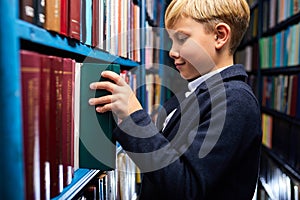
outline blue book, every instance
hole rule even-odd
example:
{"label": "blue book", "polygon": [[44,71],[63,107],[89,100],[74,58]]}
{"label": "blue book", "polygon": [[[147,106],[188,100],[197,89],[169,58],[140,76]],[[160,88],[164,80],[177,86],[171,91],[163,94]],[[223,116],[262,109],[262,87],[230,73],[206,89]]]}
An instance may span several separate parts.
{"label": "blue book", "polygon": [[85,23],[86,27],[86,39],[85,44],[90,45],[91,47],[92,43],[92,0],[86,0],[86,25]]}

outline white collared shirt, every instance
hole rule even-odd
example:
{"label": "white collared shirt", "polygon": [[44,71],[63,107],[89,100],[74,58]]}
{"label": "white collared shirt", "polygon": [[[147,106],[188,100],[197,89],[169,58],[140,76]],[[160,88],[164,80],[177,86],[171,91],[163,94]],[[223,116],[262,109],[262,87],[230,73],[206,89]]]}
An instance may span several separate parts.
{"label": "white collared shirt", "polygon": [[[209,78],[218,73],[233,65],[229,65],[210,72],[201,76],[198,78],[188,83],[188,87],[189,91],[185,93],[185,96],[186,98],[196,90],[198,86],[204,82]],[[163,131],[173,115],[177,109],[176,107],[172,112],[170,112],[166,118],[164,123],[163,126],[162,131]]]}

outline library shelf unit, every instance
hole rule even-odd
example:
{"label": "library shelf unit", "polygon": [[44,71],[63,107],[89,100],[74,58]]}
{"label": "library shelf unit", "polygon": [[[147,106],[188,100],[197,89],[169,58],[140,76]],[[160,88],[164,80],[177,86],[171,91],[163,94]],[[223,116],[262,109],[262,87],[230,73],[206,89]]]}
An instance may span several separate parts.
{"label": "library shelf unit", "polygon": [[[103,62],[119,64],[123,68],[128,69],[137,68],[135,71],[138,76],[139,85],[144,85],[145,70],[141,66],[145,61],[143,48],[141,51],[141,61],[137,62],[129,59],[113,55],[100,49],[94,48],[67,37],[46,30],[35,25],[19,19],[19,0],[1,0],[0,5],[1,14],[0,15],[0,75],[0,83],[2,87],[0,94],[0,102],[1,108],[0,121],[0,155],[1,159],[0,170],[0,199],[25,199],[25,195],[23,149],[22,123],[21,88],[20,65],[19,50],[24,49],[29,50],[76,59],[78,61],[83,61],[85,58],[99,60]],[[71,199],[86,185],[95,177],[103,172],[99,170],[77,169],[74,174],[71,184],[65,187],[61,193],[53,199]],[[144,87],[138,89],[138,97],[142,104],[144,104]],[[146,20],[145,8],[141,10],[140,14],[141,22],[141,27],[143,27]],[[145,7],[145,0],[133,2],[143,8]],[[141,34],[141,45],[145,40],[145,36]]]}
{"label": "library shelf unit", "polygon": [[299,57],[300,47],[299,39],[300,31],[300,1],[264,0],[248,1],[251,6],[251,16],[253,16],[254,10],[257,9],[257,18],[253,18],[256,22],[257,36],[249,35],[244,36],[246,40],[240,48],[244,49],[248,46],[252,47],[256,46],[258,57],[252,57],[252,61],[258,63],[258,69],[249,76],[254,76],[256,80],[256,84],[254,88],[257,92],[257,97],[261,105],[263,137],[260,172],[257,190],[257,199],[288,199],[295,200],[300,198],[299,188],[300,176],[300,153],[299,149],[300,141],[300,120],[299,116],[300,100],[299,92],[296,95],[295,91],[299,91],[299,87],[300,63]]}

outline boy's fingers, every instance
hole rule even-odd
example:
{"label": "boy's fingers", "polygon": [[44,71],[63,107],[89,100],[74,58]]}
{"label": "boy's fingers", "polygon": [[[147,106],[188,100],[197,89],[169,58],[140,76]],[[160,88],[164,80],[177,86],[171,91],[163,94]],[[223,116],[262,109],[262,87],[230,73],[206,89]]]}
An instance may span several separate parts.
{"label": "boy's fingers", "polygon": [[100,82],[94,82],[90,84],[90,89],[96,90],[97,89],[103,89],[109,91],[109,92],[113,93],[113,92],[115,88],[115,84],[111,82],[107,81],[102,81]]}
{"label": "boy's fingers", "polygon": [[103,96],[98,98],[90,98],[89,100],[89,104],[92,105],[100,105],[107,104],[112,102],[112,95],[105,95],[107,96]]}
{"label": "boy's fingers", "polygon": [[101,77],[102,76],[105,78],[107,78],[111,80],[115,83],[120,86],[124,86],[126,84],[124,80],[122,80],[124,79],[120,77],[120,75],[112,71],[104,71],[101,73]]}

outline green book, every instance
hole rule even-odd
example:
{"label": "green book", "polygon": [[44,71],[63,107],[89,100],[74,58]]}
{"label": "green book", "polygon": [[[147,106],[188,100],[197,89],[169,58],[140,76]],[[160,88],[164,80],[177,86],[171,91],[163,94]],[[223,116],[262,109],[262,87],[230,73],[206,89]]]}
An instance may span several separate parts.
{"label": "green book", "polygon": [[107,70],[113,71],[119,74],[120,73],[120,69],[119,65],[115,64],[84,63],[83,62],[80,72],[80,97],[79,120],[79,168],[83,168],[105,170],[111,170],[115,168],[116,152],[116,143],[112,139],[112,132],[116,124],[115,120],[111,112],[101,113],[96,112],[95,106],[89,106],[88,100],[93,97],[103,96],[109,94],[109,92],[105,90],[91,90],[89,87],[90,83],[105,80],[100,75],[102,71]]}

